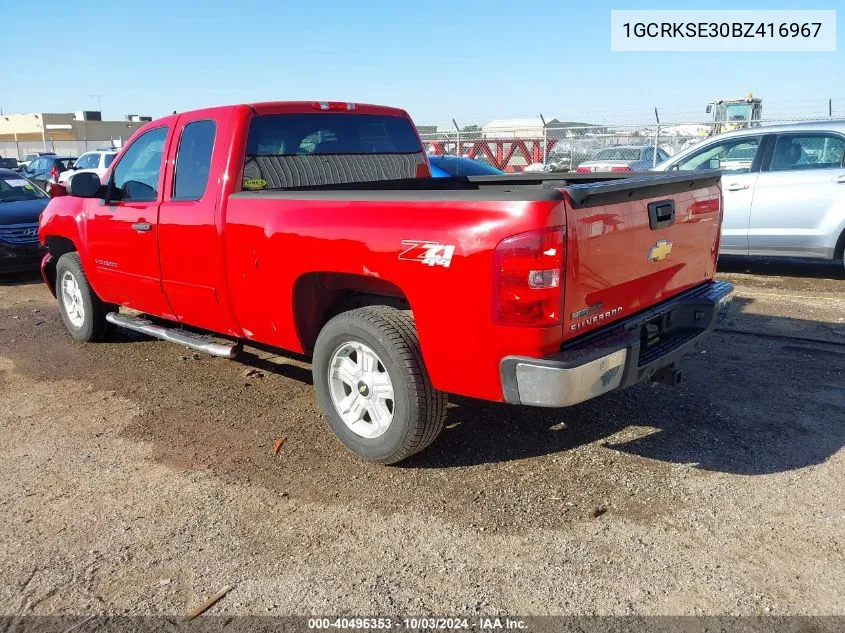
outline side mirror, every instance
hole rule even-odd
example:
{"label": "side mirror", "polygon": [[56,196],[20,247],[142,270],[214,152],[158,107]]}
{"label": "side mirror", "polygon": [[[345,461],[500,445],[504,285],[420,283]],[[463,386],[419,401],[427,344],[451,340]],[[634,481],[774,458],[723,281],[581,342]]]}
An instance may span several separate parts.
{"label": "side mirror", "polygon": [[708,167],[710,169],[720,169],[721,167],[721,163],[720,159],[716,158],[712,158],[709,160]]}
{"label": "side mirror", "polygon": [[708,114],[712,112],[712,104],[708,104],[706,108],[706,113]]}
{"label": "side mirror", "polygon": [[67,193],[71,196],[85,198],[94,198],[101,197],[102,186],[99,178],[96,173],[86,172],[72,175],[69,179],[66,184]]}

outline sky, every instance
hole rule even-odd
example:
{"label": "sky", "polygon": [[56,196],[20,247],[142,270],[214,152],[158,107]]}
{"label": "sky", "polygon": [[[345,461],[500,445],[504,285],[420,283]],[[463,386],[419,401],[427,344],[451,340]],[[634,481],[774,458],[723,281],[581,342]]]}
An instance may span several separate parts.
{"label": "sky", "polygon": [[[670,120],[704,119],[704,104],[715,99],[738,97],[752,91],[772,108],[821,110],[829,97],[837,100],[845,117],[845,10],[838,15],[837,36],[839,51],[820,53],[641,53],[610,51],[610,9],[678,9],[678,2],[567,2],[563,0],[420,2],[375,0],[168,0],[114,3],[84,0],[40,0],[36,17],[25,2],[4,2],[0,24],[3,55],[0,106],[4,112],[64,112],[97,108],[99,96],[105,118],[120,119],[129,113],[157,116],[207,106],[230,103],[293,99],[355,101],[393,105],[407,109],[418,124],[447,123],[453,118],[462,126],[502,118],[538,116],[581,121],[640,121],[656,107]],[[756,0],[725,2],[710,0],[703,9],[795,9],[800,3]],[[836,9],[840,2],[814,1],[808,9]]]}

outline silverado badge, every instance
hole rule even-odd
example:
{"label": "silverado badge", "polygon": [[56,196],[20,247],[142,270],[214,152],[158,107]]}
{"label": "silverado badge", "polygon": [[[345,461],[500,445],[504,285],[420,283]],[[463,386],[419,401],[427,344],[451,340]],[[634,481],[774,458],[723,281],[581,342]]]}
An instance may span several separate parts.
{"label": "silverado badge", "polygon": [[647,259],[654,261],[662,261],[671,253],[673,244],[670,240],[659,240],[655,245],[650,248]]}

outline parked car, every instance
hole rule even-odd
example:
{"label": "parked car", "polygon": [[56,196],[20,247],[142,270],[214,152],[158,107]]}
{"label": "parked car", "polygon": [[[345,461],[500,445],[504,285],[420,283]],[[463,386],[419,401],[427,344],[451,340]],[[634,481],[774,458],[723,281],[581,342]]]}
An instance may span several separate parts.
{"label": "parked car", "polygon": [[[633,172],[650,170],[655,164],[655,146],[616,146],[601,149],[589,160],[580,164],[575,171],[579,173],[602,172]],[[669,155],[662,149],[658,147],[656,152],[657,165],[668,159]]]}
{"label": "parked car", "polygon": [[73,166],[76,158],[68,156],[44,155],[33,160],[21,173],[41,187],[49,193],[50,189],[54,183],[58,182],[59,175],[63,172],[68,170]]}
{"label": "parked car", "polygon": [[89,172],[94,173],[101,177],[105,174],[118,152],[117,150],[94,150],[80,155],[69,169],[61,172],[58,177],[58,183],[65,183],[72,175],[82,172]]}
{"label": "parked car", "polygon": [[842,260],[845,242],[845,121],[821,121],[751,128],[720,134],[676,155],[658,167],[657,171],[694,171],[719,168],[723,173],[724,216],[719,253],[729,255],[808,258],[824,260]]}
{"label": "parked car", "polygon": [[56,154],[53,152],[36,152],[25,154],[23,158],[18,161],[21,168],[24,169],[29,166],[31,162],[42,156],[53,156]]}
{"label": "parked car", "polygon": [[7,169],[0,169],[0,273],[28,269],[36,270],[46,250],[39,244],[38,235],[39,217],[49,201],[48,196],[33,183],[17,172]]}
{"label": "parked car", "polygon": [[476,176],[485,175],[501,175],[503,172],[482,161],[469,158],[447,155],[428,155],[429,161],[431,167],[432,177]]}
{"label": "parked car", "polygon": [[19,167],[19,164],[16,158],[10,157],[0,157],[0,169],[9,169],[17,171]]}
{"label": "parked car", "polygon": [[[142,126],[116,158],[105,184],[93,173],[79,173],[68,181],[68,196],[54,197],[41,219],[40,238],[51,252],[42,263],[43,278],[57,297],[59,313],[71,337],[88,342],[103,338],[109,323],[231,359],[247,344],[259,344],[311,355],[313,382],[328,424],[345,445],[360,456],[382,463],[398,462],[430,445],[444,426],[447,393],[534,406],[569,406],[645,380],[676,384],[682,375],[676,365],[710,331],[733,286],[714,280],[721,213],[719,174],[648,174],[628,181],[617,175],[538,174],[460,179],[431,179],[423,147],[411,119],[402,109],[342,102],[273,102],[212,108],[172,115]],[[125,306],[165,322],[119,312]],[[697,222],[685,215],[694,199]],[[203,337],[183,326],[209,331]]]}

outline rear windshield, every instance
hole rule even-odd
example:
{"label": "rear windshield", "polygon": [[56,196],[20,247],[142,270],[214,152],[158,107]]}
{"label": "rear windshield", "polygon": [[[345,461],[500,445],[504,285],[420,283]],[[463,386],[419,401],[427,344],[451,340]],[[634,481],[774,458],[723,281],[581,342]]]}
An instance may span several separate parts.
{"label": "rear windshield", "polygon": [[410,122],[402,117],[375,115],[324,113],[267,115],[256,117],[251,123],[246,154],[263,156],[274,155],[409,153],[421,151],[420,143]]}
{"label": "rear windshield", "polygon": [[641,149],[637,148],[628,148],[619,147],[615,148],[607,148],[599,151],[595,156],[595,160],[610,160],[633,161],[641,159]]}
{"label": "rear windshield", "polygon": [[320,113],[265,115],[254,118],[250,126],[245,159],[243,189],[272,189],[352,182],[360,182],[413,177],[419,173],[418,166],[426,164],[422,148],[411,121],[403,117],[376,115],[326,112]]}

